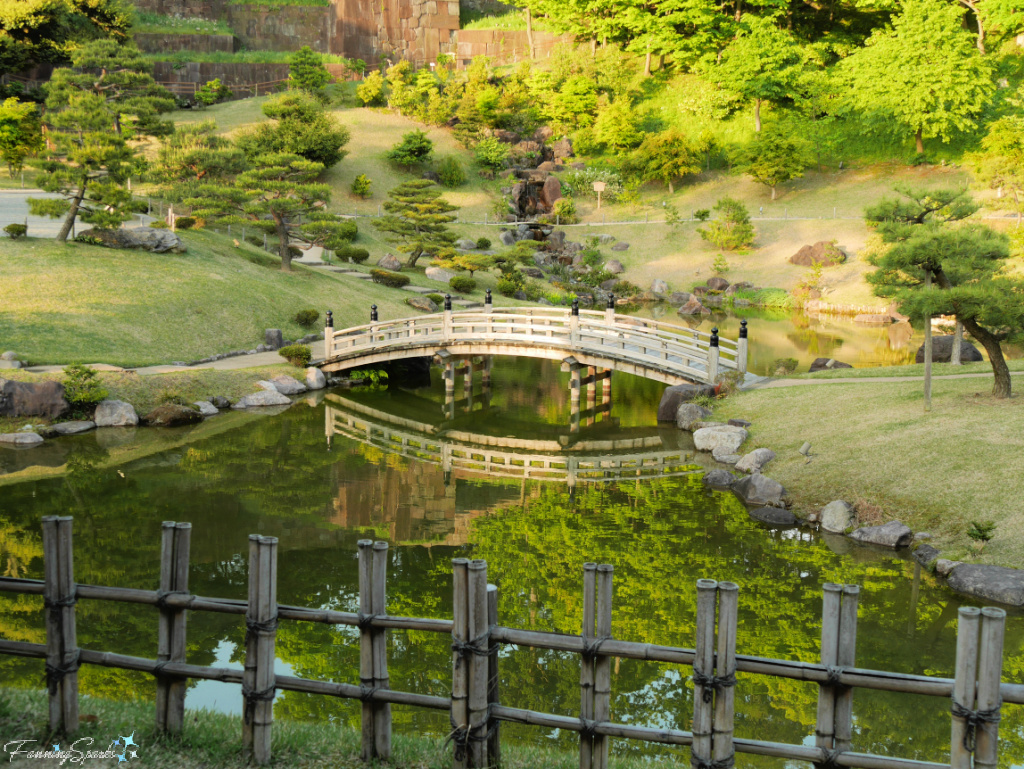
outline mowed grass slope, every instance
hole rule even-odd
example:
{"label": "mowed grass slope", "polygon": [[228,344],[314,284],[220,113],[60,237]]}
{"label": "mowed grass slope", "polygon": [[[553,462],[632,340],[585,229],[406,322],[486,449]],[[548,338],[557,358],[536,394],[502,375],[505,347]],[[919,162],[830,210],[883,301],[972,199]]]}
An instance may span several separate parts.
{"label": "mowed grass slope", "polygon": [[415,313],[403,303],[409,293],[363,281],[341,278],[299,266],[291,273],[281,273],[277,259],[247,244],[235,247],[231,239],[209,232],[191,231],[181,233],[190,251],[177,255],[115,250],[75,243],[61,245],[52,240],[26,239],[5,243],[0,261],[0,348],[13,350],[33,363],[107,363],[129,367],[193,360],[228,351],[253,348],[263,342],[265,328],[281,328],[286,338],[294,339],[310,333],[292,320],[299,309],[316,308],[322,316],[313,330],[321,330],[326,310],[333,310],[337,328],[367,323],[370,304],[377,304],[383,317],[405,317]]}
{"label": "mowed grass slope", "polygon": [[[833,499],[864,500],[883,509],[881,523],[896,517],[915,530],[931,532],[943,556],[1017,567],[1024,562],[1024,510],[1020,503],[1020,479],[1024,473],[1024,396],[999,401],[990,397],[991,379],[935,380],[932,411],[925,414],[922,382],[842,383],[760,390],[733,395],[715,410],[715,419],[746,418],[754,423],[745,450],[768,446],[778,454],[764,472],[791,490],[800,509],[816,512]],[[996,521],[995,538],[979,553],[965,534],[972,521]],[[806,440],[812,444],[810,462],[797,451]],[[1024,386],[1019,376],[1014,377],[1016,389]]]}

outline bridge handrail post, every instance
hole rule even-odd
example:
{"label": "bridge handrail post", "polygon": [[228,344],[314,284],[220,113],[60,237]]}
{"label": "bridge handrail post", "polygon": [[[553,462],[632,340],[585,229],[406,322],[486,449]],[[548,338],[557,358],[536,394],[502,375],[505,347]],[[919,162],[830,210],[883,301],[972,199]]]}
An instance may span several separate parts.
{"label": "bridge handrail post", "polygon": [[333,312],[328,310],[326,314],[326,322],[324,334],[325,345],[324,350],[324,359],[328,360],[332,357],[333,349],[334,326],[333,319]]}
{"label": "bridge handrail post", "polygon": [[445,294],[444,303],[442,338],[443,342],[447,343],[451,340],[452,332],[452,302],[450,294]]}
{"label": "bridge handrail post", "polygon": [[378,309],[376,304],[371,305],[370,318],[370,340],[371,346],[375,345],[377,341],[377,328],[376,324],[378,321]]}
{"label": "bridge handrail post", "polygon": [[614,326],[615,322],[615,303],[616,299],[614,294],[610,294],[607,303],[605,314],[605,322],[610,326]]}
{"label": "bridge handrail post", "polygon": [[713,327],[708,349],[707,371],[709,383],[713,385],[716,381],[718,376],[720,348],[719,348],[718,327]]}
{"label": "bridge handrail post", "polygon": [[736,367],[738,372],[745,375],[747,371],[748,357],[748,333],[747,322],[745,319],[741,321],[736,354]]}
{"label": "bridge handrail post", "polygon": [[570,318],[570,342],[571,346],[575,347],[579,345],[579,299],[573,299],[572,304]]}

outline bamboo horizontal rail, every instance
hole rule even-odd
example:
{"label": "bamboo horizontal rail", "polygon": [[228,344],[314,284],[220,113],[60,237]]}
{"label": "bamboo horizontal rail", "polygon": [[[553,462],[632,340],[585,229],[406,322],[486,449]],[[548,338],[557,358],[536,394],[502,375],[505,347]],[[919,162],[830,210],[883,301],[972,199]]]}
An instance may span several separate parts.
{"label": "bamboo horizontal rail", "polygon": [[[947,766],[995,768],[998,757],[998,723],[1004,706],[1024,703],[1024,685],[1001,681],[1005,610],[967,607],[959,609],[956,676],[950,679],[857,668],[854,664],[859,587],[825,584],[820,664],[735,654],[738,585],[705,579],[697,582],[696,647],[692,649],[619,640],[612,637],[612,565],[584,564],[584,631],[577,635],[507,628],[497,623],[497,588],[489,584],[484,560],[453,559],[454,604],[452,620],[390,616],[386,599],[387,543],[360,540],[359,612],[346,612],[281,605],[276,601],[277,539],[251,535],[248,601],[191,595],[186,588],[190,525],[165,521],[161,561],[161,591],[76,584],[72,576],[71,518],[44,517],[44,580],[0,577],[0,593],[44,595],[46,644],[0,640],[0,654],[45,660],[52,732],[72,733],[78,728],[78,671],[81,663],[137,671],[157,676],[157,730],[170,735],[179,732],[184,712],[183,683],[190,678],[240,684],[243,698],[243,752],[260,764],[270,763],[274,699],[278,691],[297,691],[362,701],[363,760],[387,760],[391,752],[391,704],[450,711],[454,769],[482,769],[500,762],[500,722],[507,721],[580,733],[580,769],[607,769],[609,737],[689,747],[694,768],[731,766],[736,752],[866,769],[933,769],[941,764],[853,752],[853,691],[871,689],[951,698],[951,763]],[[691,731],[615,723],[610,706],[612,657],[691,666],[694,709]],[[815,745],[786,744],[734,737],[737,672],[806,681],[819,687]],[[500,643],[581,655],[581,716],[575,717],[504,706],[500,701]],[[360,650],[359,685],[277,675],[274,669],[277,625],[281,619],[357,627]],[[75,603],[90,599],[153,605],[161,611],[160,638],[156,660],[77,647]],[[389,685],[386,632],[395,629],[437,632],[452,638],[452,696],[448,697],[392,690]],[[243,615],[247,631],[244,669],[187,664],[184,653],[187,610]]]}
{"label": "bamboo horizontal rail", "polygon": [[734,341],[721,338],[716,327],[710,334],[681,326],[616,314],[613,300],[605,311],[581,310],[574,299],[572,308],[494,308],[488,291],[483,310],[453,311],[450,297],[446,298],[444,312],[392,320],[378,320],[376,306],[371,308],[370,323],[335,331],[332,312],[328,312],[322,369],[336,371],[397,359],[445,354],[460,356],[489,355],[512,355],[574,361],[579,365],[618,370],[670,383],[692,381],[716,383],[721,372],[732,371],[747,375],[748,343],[746,321],[741,322],[740,338]]}
{"label": "bamboo horizontal rail", "polygon": [[[848,667],[841,672],[837,680],[842,685],[877,690],[946,697],[952,695],[954,680],[950,678]],[[737,671],[819,683],[829,680],[829,671],[821,664],[737,654]],[[695,653],[694,649],[614,639],[602,642],[601,651],[611,657],[677,664],[692,665]],[[491,630],[491,639],[505,644],[581,654],[584,649],[583,639],[577,635],[509,628],[498,625]],[[132,603],[156,606],[161,600],[156,590],[100,586],[79,583],[76,588],[77,598]],[[247,604],[244,600],[169,594],[162,599],[168,606],[196,611],[241,615],[246,614]],[[283,605],[278,606],[278,617],[289,620],[358,627],[361,621],[358,613]],[[377,628],[451,634],[452,620],[440,618],[420,618],[381,614],[365,621]],[[43,580],[1,577],[0,593],[43,595]],[[1002,682],[1000,690],[1003,702],[1024,705],[1024,684]],[[0,641],[0,650],[16,642]]]}

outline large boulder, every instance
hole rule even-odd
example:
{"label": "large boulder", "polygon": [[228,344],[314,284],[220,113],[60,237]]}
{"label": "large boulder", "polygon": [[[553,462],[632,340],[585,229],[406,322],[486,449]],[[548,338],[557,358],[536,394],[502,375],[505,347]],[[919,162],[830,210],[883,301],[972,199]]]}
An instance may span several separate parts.
{"label": "large boulder", "polygon": [[667,295],[669,291],[669,287],[666,281],[659,279],[655,279],[652,283],[650,289],[651,292],[657,295]]}
{"label": "large boulder", "polygon": [[693,296],[688,292],[677,291],[670,294],[667,298],[668,303],[675,306],[681,306],[687,303]]}
{"label": "large boulder", "polygon": [[378,260],[377,265],[380,269],[396,272],[401,271],[403,266],[401,260],[392,254],[388,253]]}
{"label": "large boulder", "polygon": [[696,425],[701,422],[712,414],[711,410],[705,408],[697,404],[687,402],[679,405],[677,409],[675,420],[678,428],[685,431],[692,431],[696,429]]}
{"label": "large boulder", "polygon": [[11,417],[37,416],[49,419],[56,419],[68,409],[69,405],[64,396],[64,388],[62,384],[54,381],[22,382],[0,378],[0,416]]}
{"label": "large boulder", "polygon": [[852,532],[849,536],[853,539],[860,542],[895,549],[909,546],[913,539],[913,533],[911,529],[899,521],[891,521],[883,525],[862,527]]}
{"label": "large boulder", "polygon": [[713,449],[712,456],[715,461],[725,464],[732,465],[736,465],[741,458],[741,455],[732,451],[727,447],[720,447]]}
{"label": "large boulder", "polygon": [[284,341],[283,332],[279,329],[265,329],[265,347],[271,351],[279,349],[284,345]]}
{"label": "large boulder", "polygon": [[439,308],[435,302],[426,296],[414,296],[406,299],[406,304],[415,309],[431,313],[437,312]]}
{"label": "large boulder", "polygon": [[306,387],[310,390],[317,390],[326,388],[326,378],[322,371],[316,367],[308,367],[305,371],[305,377],[304,379]]}
{"label": "large boulder", "polygon": [[270,380],[278,391],[285,395],[295,395],[306,391],[307,387],[301,382],[291,376],[283,375],[279,375]]}
{"label": "large boulder", "polygon": [[1024,571],[1017,569],[997,566],[976,564],[960,564],[954,568],[948,578],[948,585],[956,591],[985,600],[994,601],[1013,606],[1024,606]]}
{"label": "large boulder", "polygon": [[66,422],[58,423],[52,426],[52,430],[54,434],[62,436],[75,435],[95,429],[97,426],[94,421],[77,420]]}
{"label": "large boulder", "polygon": [[563,138],[550,145],[554,161],[561,161],[574,155],[572,144],[568,138],[564,137]]}
{"label": "large boulder", "polygon": [[169,403],[157,407],[147,414],[142,421],[149,426],[155,426],[174,427],[195,424],[203,421],[203,417],[199,411],[189,407]]}
{"label": "large boulder", "polygon": [[787,495],[785,488],[778,482],[761,474],[753,474],[734,481],[730,488],[747,506],[782,506]]}
{"label": "large boulder", "polygon": [[437,281],[446,283],[450,281],[450,279],[456,276],[456,273],[437,267],[431,266],[426,268],[425,273],[426,278]]}
{"label": "large boulder", "polygon": [[539,195],[539,200],[546,210],[550,211],[556,201],[562,197],[561,184],[557,177],[552,176],[548,176],[540,190]]}
{"label": "large boulder", "polygon": [[761,471],[763,467],[776,457],[775,452],[767,448],[758,448],[742,457],[736,464],[736,470],[748,473],[756,473]]}
{"label": "large boulder", "polygon": [[97,427],[117,427],[134,426],[138,424],[139,418],[133,406],[129,403],[118,400],[109,399],[100,402],[97,406],[94,417]]}
{"label": "large boulder", "polygon": [[703,484],[710,487],[722,489],[729,488],[736,478],[729,471],[722,469],[715,469],[706,473],[702,479]]}
{"label": "large boulder", "polygon": [[623,273],[625,269],[621,262],[615,259],[611,259],[606,262],[604,267],[605,271],[613,275],[617,275]]}
{"label": "large boulder", "polygon": [[912,558],[921,565],[926,567],[938,558],[940,551],[936,548],[927,544],[921,544],[912,552]]}
{"label": "large boulder", "polygon": [[221,411],[209,401],[197,401],[192,404],[197,407],[201,416],[208,417],[217,416]]}
{"label": "large boulder", "polygon": [[818,371],[845,368],[853,368],[853,366],[847,363],[830,358],[816,358],[810,366],[809,373],[813,373]]}
{"label": "large boulder", "polygon": [[554,230],[546,237],[546,242],[549,250],[559,250],[564,246],[566,234],[563,230]]}
{"label": "large boulder", "polygon": [[726,449],[731,453],[736,453],[739,448],[748,436],[748,432],[744,428],[726,425],[711,427],[703,427],[698,429],[693,433],[694,443],[697,450],[711,452],[716,449]]}
{"label": "large boulder", "polygon": [[44,440],[41,436],[34,432],[18,432],[12,433],[0,434],[0,444],[24,448],[28,448],[42,444]]}
{"label": "large boulder", "polygon": [[796,524],[797,520],[796,516],[787,509],[779,507],[765,506],[749,511],[749,516],[755,520],[770,526],[792,526]]}
{"label": "large boulder", "polygon": [[711,311],[705,307],[697,296],[691,296],[687,302],[677,309],[677,313],[682,316],[689,316],[706,314],[710,314]]}
{"label": "large boulder", "polygon": [[680,404],[688,402],[701,395],[714,395],[714,389],[711,385],[688,384],[682,384],[666,387],[660,400],[657,417],[657,421],[672,421],[676,419],[678,409]]}
{"label": "large boulder", "polygon": [[[950,335],[933,337],[933,351],[932,358],[934,362],[948,363],[951,359],[954,337]],[[971,343],[964,340],[961,344],[961,361],[965,363],[982,361],[983,357],[977,348]],[[915,363],[924,363],[924,347],[922,343],[915,356]]]}
{"label": "large boulder", "polygon": [[786,490],[780,483],[761,474],[753,474],[736,481],[729,487],[747,506],[770,506],[777,507],[782,506],[787,494]]}
{"label": "large boulder", "polygon": [[474,250],[476,247],[476,242],[468,238],[462,238],[457,240],[455,244],[456,248],[463,250]]}
{"label": "large boulder", "polygon": [[282,394],[275,389],[265,390],[245,396],[232,405],[232,409],[243,409],[255,407],[290,405],[291,401],[288,397]]}
{"label": "large boulder", "polygon": [[515,234],[511,231],[507,230],[501,230],[498,237],[503,246],[513,246],[516,242]]}
{"label": "large boulder", "polygon": [[826,531],[834,533],[843,533],[857,523],[857,515],[851,504],[841,500],[837,500],[829,503],[823,508],[820,514],[821,527]]}
{"label": "large boulder", "polygon": [[185,253],[187,249],[183,241],[176,233],[169,230],[144,227],[128,229],[89,229],[79,233],[78,238],[84,238],[88,237],[95,238],[102,245],[110,248],[125,249],[139,249],[156,253]]}
{"label": "large boulder", "polygon": [[714,276],[708,279],[706,282],[708,289],[715,291],[724,291],[730,286],[729,281],[721,277]]}
{"label": "large boulder", "polygon": [[610,249],[612,251],[620,252],[628,250],[630,248],[630,244],[624,241],[620,241],[611,246]]}
{"label": "large boulder", "polygon": [[845,262],[847,256],[831,241],[820,241],[812,245],[805,245],[795,254],[788,259],[790,263],[802,266],[813,266],[819,264],[826,266],[833,266]]}

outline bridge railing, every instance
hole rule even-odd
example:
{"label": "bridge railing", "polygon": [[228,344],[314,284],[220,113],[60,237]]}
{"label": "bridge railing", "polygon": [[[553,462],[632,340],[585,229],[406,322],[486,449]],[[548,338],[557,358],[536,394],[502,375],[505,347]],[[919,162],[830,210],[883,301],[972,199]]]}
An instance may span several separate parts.
{"label": "bridge railing", "polygon": [[580,310],[575,302],[573,308],[493,308],[489,293],[483,310],[453,312],[448,299],[444,312],[387,321],[378,320],[376,306],[371,309],[371,323],[339,331],[334,330],[330,312],[325,333],[325,361],[357,357],[366,352],[379,352],[404,346],[489,342],[497,344],[519,344],[564,350],[567,356],[574,352],[591,353],[665,370],[679,375],[715,382],[722,369],[747,373],[746,324],[742,323],[740,339],[734,341],[719,337],[715,328],[710,334],[653,320],[615,314],[613,306],[604,311]]}

